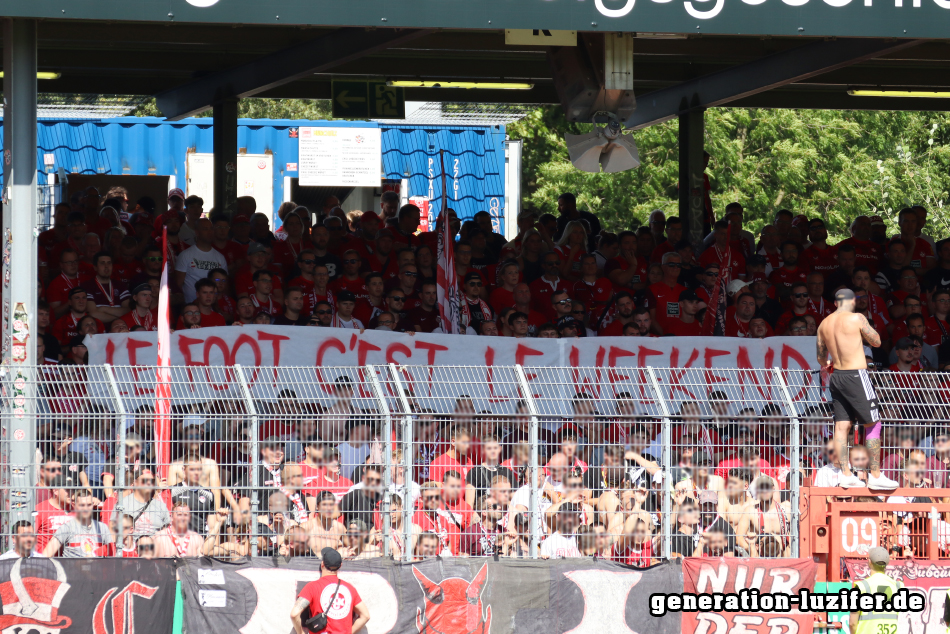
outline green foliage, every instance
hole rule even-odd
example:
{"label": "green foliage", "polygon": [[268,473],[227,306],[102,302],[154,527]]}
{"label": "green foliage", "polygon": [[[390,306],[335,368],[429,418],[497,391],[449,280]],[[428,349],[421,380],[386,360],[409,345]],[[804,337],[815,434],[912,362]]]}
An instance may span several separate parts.
{"label": "green foliage", "polygon": [[[238,118],[247,118],[290,119],[305,120],[331,120],[331,104],[329,100],[302,99],[275,99],[250,98],[238,100]],[[164,116],[159,110],[153,98],[137,108],[131,115],[135,116]],[[206,110],[195,117],[212,117],[212,110]]]}
{"label": "green foliage", "polygon": [[[847,236],[851,219],[863,213],[879,213],[894,231],[898,209],[911,204],[923,204],[931,211],[929,221],[933,235],[950,235],[950,168],[950,114],[925,112],[829,111],[768,109],[716,108],[706,112],[705,146],[713,157],[708,171],[712,186],[712,198],[718,217],[727,203],[738,200],[746,209],[746,227],[756,233],[781,208],[826,219],[833,243]],[[545,211],[556,212],[556,197],[563,191],[575,191],[580,206],[597,213],[608,228],[615,230],[640,225],[653,208],[678,213],[678,145],[676,120],[634,132],[642,163],[640,169],[616,174],[591,174],[578,171],[569,162],[563,135],[591,130],[591,125],[568,124],[557,106],[537,109],[526,118],[507,127],[511,139],[523,139],[524,204]]]}

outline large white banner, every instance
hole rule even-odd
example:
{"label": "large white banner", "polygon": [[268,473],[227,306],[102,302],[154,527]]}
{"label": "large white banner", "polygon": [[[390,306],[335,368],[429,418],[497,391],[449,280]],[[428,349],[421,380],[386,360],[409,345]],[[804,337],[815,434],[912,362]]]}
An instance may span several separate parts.
{"label": "large white banner", "polygon": [[[735,404],[745,401],[759,411],[765,402],[785,402],[784,394],[771,369],[782,368],[793,399],[804,407],[822,400],[814,337],[775,337],[763,340],[717,337],[522,339],[434,334],[407,334],[387,332],[287,326],[232,326],[176,331],[171,338],[172,366],[178,366],[172,388],[176,399],[199,400],[229,391],[223,366],[243,365],[254,397],[270,400],[289,383],[314,386],[321,397],[332,398],[326,387],[344,373],[359,385],[357,397],[371,398],[372,393],[364,375],[355,366],[396,364],[407,367],[405,374],[417,398],[483,393],[488,406],[521,399],[512,372],[502,366],[523,365],[538,395],[570,399],[578,391],[587,391],[596,398],[612,398],[622,392],[634,393],[641,402],[653,401],[647,368],[674,368],[656,374],[672,409],[685,400],[704,402],[712,390],[723,390]],[[111,364],[119,370],[121,391],[127,393],[129,382],[144,383],[133,391],[145,401],[151,398],[148,384],[155,373],[121,366],[153,366],[156,362],[156,337],[154,331],[86,336],[90,365]],[[434,370],[410,366],[438,366]]]}

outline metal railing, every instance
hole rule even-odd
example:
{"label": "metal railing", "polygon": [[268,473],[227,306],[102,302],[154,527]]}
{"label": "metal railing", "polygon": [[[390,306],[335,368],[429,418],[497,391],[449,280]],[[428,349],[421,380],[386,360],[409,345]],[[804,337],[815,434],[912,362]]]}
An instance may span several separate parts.
{"label": "metal railing", "polygon": [[[2,437],[3,544],[20,548],[35,533],[38,550],[70,548],[57,534],[93,552],[111,537],[125,555],[179,554],[316,556],[325,545],[340,548],[346,557],[392,556],[404,560],[438,555],[535,557],[600,556],[642,567],[662,558],[706,553],[780,557],[799,555],[799,486],[837,483],[826,449],[833,432],[826,389],[819,373],[804,370],[675,368],[541,368],[514,366],[173,367],[171,373],[171,461],[166,482],[151,483],[159,473],[154,432],[155,367],[65,366],[19,367],[2,375],[4,429],[18,415],[33,420],[33,435]],[[945,487],[950,459],[950,375],[873,373],[884,415],[883,470],[907,487]],[[868,460],[853,448],[851,466],[863,478]]]}

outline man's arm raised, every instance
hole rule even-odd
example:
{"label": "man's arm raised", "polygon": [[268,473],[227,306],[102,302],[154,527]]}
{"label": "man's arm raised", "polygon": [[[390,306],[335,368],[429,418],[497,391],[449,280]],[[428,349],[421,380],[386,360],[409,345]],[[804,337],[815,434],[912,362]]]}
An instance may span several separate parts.
{"label": "man's arm raised", "polygon": [[865,316],[859,314],[860,320],[860,331],[863,338],[871,347],[880,347],[881,343],[881,338],[877,331],[870,325]]}

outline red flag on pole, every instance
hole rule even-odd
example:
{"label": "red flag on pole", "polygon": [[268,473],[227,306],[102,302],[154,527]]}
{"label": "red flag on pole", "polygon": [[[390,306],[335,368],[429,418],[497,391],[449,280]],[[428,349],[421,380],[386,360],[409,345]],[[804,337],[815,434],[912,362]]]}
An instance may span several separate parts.
{"label": "red flag on pole", "polygon": [[726,250],[724,261],[720,261],[720,272],[710,296],[710,301],[705,313],[702,325],[702,336],[725,336],[727,304],[726,298],[727,286],[731,278],[731,222],[727,232],[727,241],[729,245]]}
{"label": "red flag on pole", "polygon": [[442,192],[443,200],[442,209],[437,221],[438,256],[437,261],[437,291],[439,308],[443,332],[450,334],[461,334],[460,317],[460,301],[457,275],[454,258],[454,236],[450,226],[448,214],[448,194],[444,161],[444,149],[440,153],[440,160],[442,171]]}
{"label": "red flag on pole", "polygon": [[156,464],[159,479],[167,480],[171,457],[171,415],[170,354],[170,311],[169,300],[167,244],[167,229],[163,228],[162,244],[163,258],[158,314],[158,346],[157,350],[158,364],[156,381],[155,408],[155,425],[154,434],[156,445]]}

